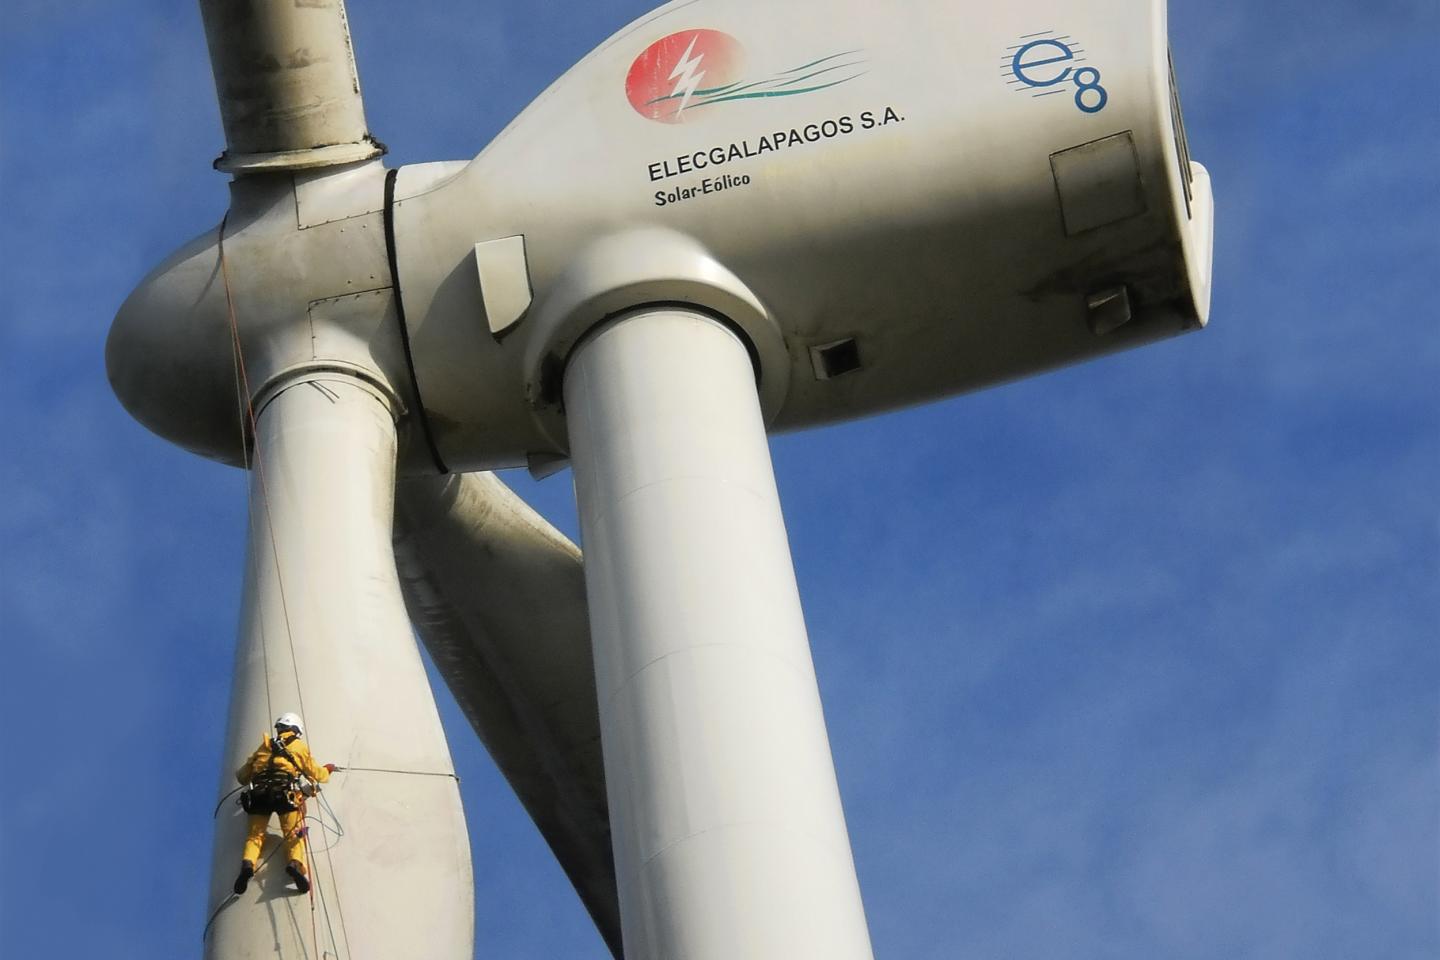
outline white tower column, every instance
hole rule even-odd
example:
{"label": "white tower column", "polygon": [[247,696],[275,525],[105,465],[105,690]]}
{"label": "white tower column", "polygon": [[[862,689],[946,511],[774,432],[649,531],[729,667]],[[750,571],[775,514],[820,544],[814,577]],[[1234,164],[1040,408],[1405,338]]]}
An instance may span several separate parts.
{"label": "white tower column", "polygon": [[635,312],[592,334],[576,351],[565,374],[564,392],[581,523],[605,766],[627,960],[847,960],[872,956],[752,369],[746,346],[729,329],[699,312],[668,308]]}
{"label": "white tower column", "polygon": [[[390,408],[376,390],[341,374],[324,373],[294,382],[269,401],[259,416],[251,481],[250,536],[228,730],[222,768],[205,956],[210,960],[255,958],[381,960],[421,955],[438,960],[468,960],[473,954],[473,887],[467,835],[453,765],[401,596],[391,542],[397,435]],[[286,875],[277,819],[272,818],[259,872],[242,897],[232,894],[246,829],[246,815],[232,802],[236,768],[258,747],[279,712],[300,712],[313,757],[342,767],[309,805],[312,896],[298,895]]]}

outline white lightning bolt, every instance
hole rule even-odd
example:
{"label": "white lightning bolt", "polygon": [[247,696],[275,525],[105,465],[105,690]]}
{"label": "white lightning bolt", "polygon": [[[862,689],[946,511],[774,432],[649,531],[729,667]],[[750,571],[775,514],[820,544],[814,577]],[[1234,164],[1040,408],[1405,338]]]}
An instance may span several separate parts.
{"label": "white lightning bolt", "polygon": [[697,70],[704,57],[703,53],[691,59],[691,55],[698,37],[697,33],[691,40],[684,54],[677,63],[668,78],[677,82],[670,96],[678,95],[683,91],[684,95],[676,112],[677,116],[682,113],[706,72]]}

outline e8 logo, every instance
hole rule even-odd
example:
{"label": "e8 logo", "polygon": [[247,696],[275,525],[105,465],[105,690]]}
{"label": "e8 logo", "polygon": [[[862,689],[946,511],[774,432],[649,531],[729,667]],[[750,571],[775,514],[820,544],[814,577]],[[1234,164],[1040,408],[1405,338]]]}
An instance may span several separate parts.
{"label": "e8 logo", "polygon": [[1007,62],[1008,70],[1001,71],[1011,86],[1036,98],[1065,93],[1072,93],[1075,106],[1084,113],[1093,114],[1101,112],[1109,102],[1108,92],[1101,82],[1101,70],[1091,66],[1075,67],[1075,63],[1085,62],[1084,49],[1074,43],[1068,35],[1054,36],[1037,34],[1023,39],[1014,49]]}

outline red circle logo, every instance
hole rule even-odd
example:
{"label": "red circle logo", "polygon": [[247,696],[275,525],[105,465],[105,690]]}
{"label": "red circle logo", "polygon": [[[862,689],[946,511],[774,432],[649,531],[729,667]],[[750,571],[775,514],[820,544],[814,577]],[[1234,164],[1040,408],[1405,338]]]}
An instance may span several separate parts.
{"label": "red circle logo", "polygon": [[736,86],[741,72],[742,47],[735,38],[722,32],[708,29],[696,29],[671,34],[650,45],[633,62],[626,79],[626,94],[632,106],[645,118],[667,123],[685,122],[688,112],[723,97],[726,91]]}

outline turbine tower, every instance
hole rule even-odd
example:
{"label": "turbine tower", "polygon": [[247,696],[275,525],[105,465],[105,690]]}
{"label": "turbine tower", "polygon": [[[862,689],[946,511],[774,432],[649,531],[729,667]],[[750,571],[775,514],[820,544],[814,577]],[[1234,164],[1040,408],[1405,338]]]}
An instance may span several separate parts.
{"label": "turbine tower", "polygon": [[[147,276],[118,312],[107,346],[108,375],[121,402],[145,426],[189,451],[250,470],[250,534],[204,949],[210,958],[473,956],[473,883],[457,783],[411,626],[567,873],[614,955],[632,960],[870,958],[871,951],[766,436],[935,400],[1200,328],[1209,311],[1212,204],[1208,176],[1189,156],[1168,54],[1164,0],[996,5],[978,0],[691,0],[662,7],[620,30],[542,94],[472,161],[388,168],[367,124],[342,0],[200,0],[227,142],[216,168],[231,175],[229,213]],[[244,828],[228,779],[279,710],[302,711],[315,755],[343,767],[311,809],[316,900],[288,895],[280,869],[263,869],[243,897],[230,892]],[[585,556],[487,471],[524,465],[541,475],[572,466]]]}

